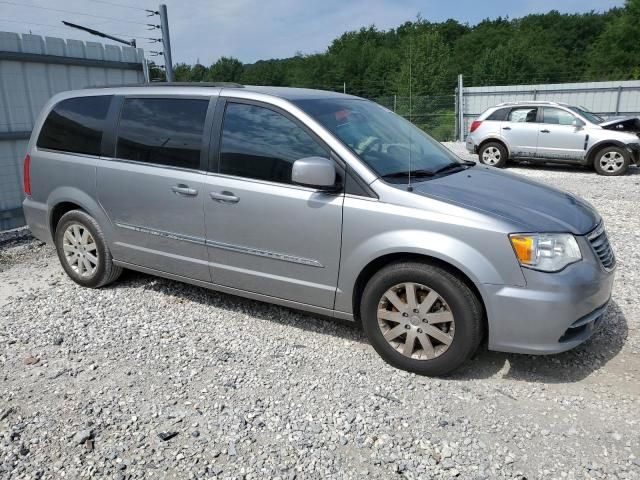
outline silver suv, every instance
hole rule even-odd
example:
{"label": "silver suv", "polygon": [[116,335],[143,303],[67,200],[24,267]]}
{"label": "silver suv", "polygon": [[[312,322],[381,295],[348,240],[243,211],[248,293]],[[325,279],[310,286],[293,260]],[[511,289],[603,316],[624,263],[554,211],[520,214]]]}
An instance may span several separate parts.
{"label": "silver suv", "polygon": [[33,235],[55,246],[63,268],[74,281],[85,287],[100,287],[116,280],[124,267],[204,287],[333,317],[361,322],[375,350],[391,365],[421,374],[444,375],[471,357],[485,335],[490,349],[510,352],[551,353],[571,349],[591,336],[603,317],[611,292],[616,262],[599,215],[589,204],[571,195],[491,168],[462,161],[407,121],[373,102],[342,94],[302,89],[191,84],[93,89],[58,94],[48,103],[35,126],[25,161],[25,214]]}
{"label": "silver suv", "polygon": [[630,164],[640,164],[640,118],[632,117],[606,121],[601,117],[582,108],[555,102],[529,102],[503,103],[484,111],[471,125],[469,134],[466,139],[466,147],[469,152],[478,154],[481,163],[497,167],[504,167],[509,159],[591,166],[601,175],[613,176],[625,174]]}

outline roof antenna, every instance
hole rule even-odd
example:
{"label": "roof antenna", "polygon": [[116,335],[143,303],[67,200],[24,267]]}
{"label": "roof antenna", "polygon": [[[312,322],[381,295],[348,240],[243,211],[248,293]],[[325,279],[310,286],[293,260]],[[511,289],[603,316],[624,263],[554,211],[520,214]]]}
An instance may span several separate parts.
{"label": "roof antenna", "polygon": [[[412,44],[413,32],[411,32],[409,50],[409,121],[412,122]],[[412,162],[412,133],[413,129],[411,127],[409,130],[409,161],[408,178],[408,182],[407,191],[412,192],[413,188],[411,184]]]}

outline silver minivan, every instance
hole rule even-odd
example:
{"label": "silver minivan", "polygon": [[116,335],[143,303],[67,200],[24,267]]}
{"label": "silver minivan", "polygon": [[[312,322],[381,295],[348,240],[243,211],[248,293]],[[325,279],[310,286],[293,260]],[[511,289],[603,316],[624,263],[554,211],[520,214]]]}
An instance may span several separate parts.
{"label": "silver minivan", "polygon": [[342,319],[361,322],[374,349],[392,366],[422,374],[441,376],[470,358],[485,336],[491,350],[539,354],[565,351],[588,339],[599,326],[610,298],[616,262],[601,218],[591,205],[575,196],[493,168],[463,161],[401,117],[375,103],[353,96],[313,90],[212,84],[162,85],[91,89],[61,93],[48,102],[34,128],[24,165],[24,212],[34,236],[55,246],[63,268],[74,281],[85,287],[100,287],[116,280],[124,267],[220,291]]}

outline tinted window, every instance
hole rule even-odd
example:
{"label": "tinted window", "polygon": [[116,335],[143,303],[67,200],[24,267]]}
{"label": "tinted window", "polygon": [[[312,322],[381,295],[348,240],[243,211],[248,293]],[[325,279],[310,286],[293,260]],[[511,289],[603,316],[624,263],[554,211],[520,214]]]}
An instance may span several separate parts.
{"label": "tinted window", "polygon": [[205,119],[209,101],[204,99],[128,98],[124,103],[118,128],[117,150],[116,154],[118,158],[171,166],[195,169],[200,168],[200,153]]}
{"label": "tinted window", "polygon": [[521,107],[517,108],[512,108],[508,116],[508,121],[515,122],[524,122],[531,123],[536,122],[537,111],[537,107]]}
{"label": "tinted window", "polygon": [[502,108],[495,111],[489,115],[486,119],[487,120],[501,121],[505,120],[510,109],[506,108]]}
{"label": "tinted window", "polygon": [[112,96],[90,96],[63,100],[54,107],[47,117],[41,130],[37,143],[37,147],[69,152],[96,155],[100,155],[100,149],[105,121]]}
{"label": "tinted window", "polygon": [[576,118],[574,115],[561,109],[545,107],[543,112],[544,118],[544,123],[548,124],[571,125]]}
{"label": "tinted window", "polygon": [[226,108],[220,152],[220,173],[284,183],[291,183],[291,175],[292,165],[295,160],[312,156],[328,157],[328,153],[302,128],[284,116],[267,108],[243,104],[229,103]]}

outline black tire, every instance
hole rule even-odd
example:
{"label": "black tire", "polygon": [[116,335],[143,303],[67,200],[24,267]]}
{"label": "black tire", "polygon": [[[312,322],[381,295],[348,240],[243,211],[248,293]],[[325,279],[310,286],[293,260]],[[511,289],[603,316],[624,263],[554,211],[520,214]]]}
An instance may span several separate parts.
{"label": "black tire", "polygon": [[[105,243],[103,232],[95,219],[82,210],[72,210],[63,215],[56,226],[55,237],[55,244],[60,262],[64,270],[72,280],[82,286],[92,288],[98,288],[106,285],[116,280],[122,272],[122,268],[118,266],[114,265],[111,254]],[[95,267],[95,271],[90,274],[82,275],[71,265],[65,254],[63,243],[65,233],[69,227],[75,224],[89,232],[95,243],[95,255],[98,261]]]}
{"label": "black tire", "polygon": [[[480,163],[498,168],[503,168],[506,166],[508,159],[508,152],[505,146],[499,142],[488,142],[482,145],[478,153]],[[487,154],[488,158],[484,157],[486,152]],[[493,157],[493,160],[489,159]]]}
{"label": "black tire", "polygon": [[[469,359],[476,351],[483,336],[483,307],[474,292],[459,278],[443,269],[426,263],[412,262],[401,262],[388,265],[375,274],[368,282],[362,294],[360,309],[363,327],[373,348],[389,364],[400,369],[428,376],[440,376],[450,373]],[[385,339],[378,320],[378,307],[384,294],[391,288],[406,282],[413,282],[433,289],[447,304],[453,317],[455,326],[453,340],[446,350],[434,358],[426,359],[411,358],[400,353]]]}
{"label": "black tire", "polygon": [[[593,166],[595,170],[599,175],[608,176],[617,176],[624,175],[628,170],[630,163],[629,154],[624,149],[614,146],[607,146],[597,152],[594,157]],[[621,164],[616,164],[615,162],[609,165],[605,164],[607,155],[612,161],[616,158],[620,159]]]}

